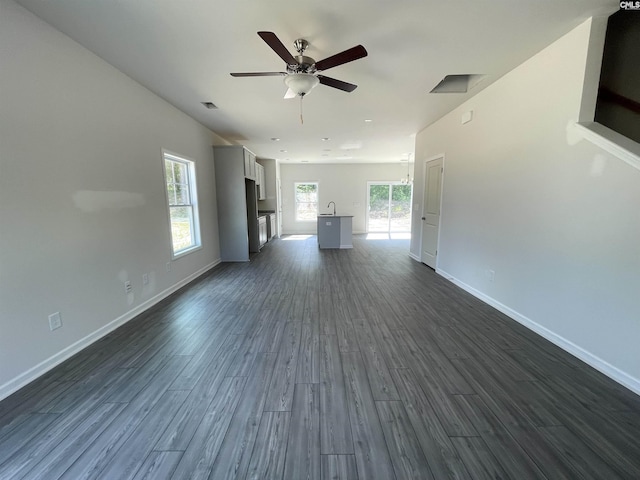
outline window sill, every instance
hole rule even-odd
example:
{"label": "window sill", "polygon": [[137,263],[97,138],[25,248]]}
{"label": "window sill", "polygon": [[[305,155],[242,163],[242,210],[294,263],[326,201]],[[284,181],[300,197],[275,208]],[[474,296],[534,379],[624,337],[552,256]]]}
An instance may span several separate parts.
{"label": "window sill", "polygon": [[583,138],[632,166],[640,170],[640,144],[596,122],[575,123],[576,130]]}
{"label": "window sill", "polygon": [[199,250],[202,249],[202,245],[197,245],[190,248],[181,251],[174,254],[172,254],[172,260],[175,260],[182,257]]}

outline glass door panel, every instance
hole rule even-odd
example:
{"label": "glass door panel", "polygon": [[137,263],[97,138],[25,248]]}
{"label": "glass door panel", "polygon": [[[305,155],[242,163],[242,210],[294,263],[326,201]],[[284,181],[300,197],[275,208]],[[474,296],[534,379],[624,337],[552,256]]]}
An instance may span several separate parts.
{"label": "glass door panel", "polygon": [[369,201],[368,224],[368,232],[389,232],[389,207],[390,185],[386,184],[374,184],[369,186]]}
{"label": "glass door panel", "polygon": [[391,186],[391,192],[390,221],[389,232],[410,232],[411,228],[411,213],[412,191],[412,185],[407,185],[397,184]]}
{"label": "glass door panel", "polygon": [[383,183],[369,183],[368,214],[367,223],[369,232],[400,233],[411,232],[412,185],[390,182]]}

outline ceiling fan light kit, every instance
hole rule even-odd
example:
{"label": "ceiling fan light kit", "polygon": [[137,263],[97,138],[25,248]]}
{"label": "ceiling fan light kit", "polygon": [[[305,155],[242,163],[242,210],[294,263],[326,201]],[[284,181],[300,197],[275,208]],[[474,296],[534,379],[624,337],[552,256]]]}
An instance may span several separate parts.
{"label": "ceiling fan light kit", "polygon": [[290,91],[294,93],[298,96],[303,96],[307,94],[320,83],[318,77],[312,74],[306,73],[293,73],[295,74],[290,74],[284,77],[284,82]]}

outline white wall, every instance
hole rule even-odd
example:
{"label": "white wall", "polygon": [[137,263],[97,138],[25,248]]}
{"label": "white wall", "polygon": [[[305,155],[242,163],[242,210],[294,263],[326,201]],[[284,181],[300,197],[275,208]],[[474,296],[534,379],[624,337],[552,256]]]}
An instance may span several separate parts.
{"label": "white wall", "polygon": [[[211,145],[223,140],[10,0],[0,0],[0,221],[0,399],[137,312],[219,260],[219,253],[212,153]],[[172,262],[170,273],[166,272],[165,263],[171,260],[169,232],[161,156],[162,147],[196,161],[203,249]],[[63,328],[49,332],[48,314],[61,312]],[[127,278],[133,284],[133,295],[125,295],[123,283]],[[142,286],[142,273],[149,273],[150,284]]]}
{"label": "white wall", "polygon": [[[540,332],[640,394],[640,221],[640,171],[573,134],[571,126],[578,120],[591,23],[587,21],[440,120],[420,132],[416,141],[416,167],[414,201],[422,204],[424,160],[438,154],[445,154],[443,195],[438,272]],[[412,255],[420,256],[420,211],[413,215]],[[461,114],[473,109],[473,122],[461,126]],[[495,270],[495,280],[491,282],[486,271]]]}
{"label": "white wall", "polygon": [[327,208],[328,203],[333,200],[336,204],[336,213],[343,215],[353,215],[353,233],[362,233],[366,232],[367,182],[372,181],[399,181],[406,177],[407,168],[405,163],[383,164],[292,164],[280,163],[282,198],[283,234],[316,234],[317,222],[296,222],[295,217],[295,204],[294,183],[299,182],[319,182],[319,213],[330,213],[334,207]]}

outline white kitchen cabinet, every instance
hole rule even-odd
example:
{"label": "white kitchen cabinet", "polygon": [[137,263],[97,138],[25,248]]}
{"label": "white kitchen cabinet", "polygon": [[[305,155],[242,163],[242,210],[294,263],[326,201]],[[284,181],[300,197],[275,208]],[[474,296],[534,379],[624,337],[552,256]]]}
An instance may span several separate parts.
{"label": "white kitchen cabinet", "polygon": [[263,166],[256,162],[256,184],[258,187],[258,200],[266,200],[266,187],[265,174],[265,170]]}
{"label": "white kitchen cabinet", "polygon": [[268,240],[270,240],[275,237],[276,233],[276,227],[277,229],[276,222],[276,215],[275,213],[268,215],[270,222],[268,230]]}
{"label": "white kitchen cabinet", "polygon": [[260,247],[264,246],[267,242],[268,238],[267,227],[267,217],[265,216],[261,216],[257,218],[259,219],[258,220],[259,243]]}
{"label": "white kitchen cabinet", "polygon": [[256,159],[255,154],[243,147],[244,149],[244,176],[247,178],[256,181]]}

